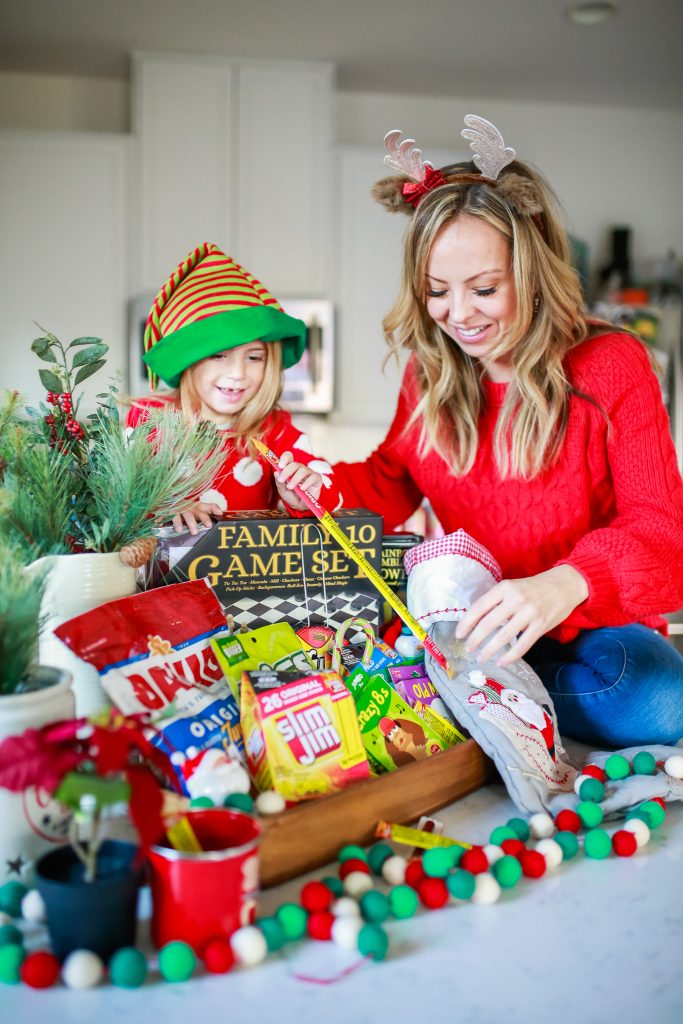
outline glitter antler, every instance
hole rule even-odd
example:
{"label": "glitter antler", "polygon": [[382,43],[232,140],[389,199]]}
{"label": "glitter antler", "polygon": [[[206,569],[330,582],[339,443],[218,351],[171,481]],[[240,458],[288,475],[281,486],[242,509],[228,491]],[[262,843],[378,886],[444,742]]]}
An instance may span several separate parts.
{"label": "glitter antler", "polygon": [[402,134],[401,130],[392,130],[386,134],[384,141],[388,154],[384,158],[384,163],[395,170],[417,182],[421,182],[425,175],[426,168],[432,168],[431,164],[427,161],[423,162],[421,150],[415,147],[415,140],[407,139],[399,143]]}
{"label": "glitter antler", "polygon": [[470,147],[474,153],[473,161],[483,176],[495,182],[502,169],[515,159],[516,153],[514,149],[505,146],[504,140],[499,130],[489,121],[477,115],[467,114],[464,119],[466,127],[461,133],[462,137],[470,142]]}

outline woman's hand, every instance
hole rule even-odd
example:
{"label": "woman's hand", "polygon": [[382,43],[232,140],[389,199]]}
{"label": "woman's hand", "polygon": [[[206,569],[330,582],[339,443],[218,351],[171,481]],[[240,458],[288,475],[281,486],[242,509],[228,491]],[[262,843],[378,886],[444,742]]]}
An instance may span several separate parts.
{"label": "woman's hand", "polygon": [[532,577],[502,581],[473,603],[457,626],[456,637],[465,641],[465,647],[468,652],[477,651],[477,660],[482,662],[490,660],[510,641],[517,640],[497,661],[498,666],[506,666],[520,658],[545,634],[559,624],[580,604],[588,597],[588,586],[583,576],[571,566],[564,564]]}
{"label": "woman's hand", "polygon": [[213,524],[211,516],[221,515],[223,511],[217,504],[199,501],[189,509],[174,516],[172,520],[172,524],[177,533],[184,532],[187,528],[192,536],[198,533],[198,523],[210,528]]}
{"label": "woman's hand", "polygon": [[293,488],[298,486],[304,488],[313,498],[318,499],[322,488],[322,476],[305,465],[294,461],[291,452],[287,451],[282,454],[279,461],[280,468],[275,474],[276,487],[281,498],[287,505],[296,510],[305,510],[307,507],[304,501],[294,492]]}

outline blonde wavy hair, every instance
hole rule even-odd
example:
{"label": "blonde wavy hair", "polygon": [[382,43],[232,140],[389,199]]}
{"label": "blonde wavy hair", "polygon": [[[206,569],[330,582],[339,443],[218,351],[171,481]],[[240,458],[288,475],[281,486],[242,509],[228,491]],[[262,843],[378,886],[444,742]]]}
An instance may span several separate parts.
{"label": "blonde wavy hair", "polygon": [[[248,451],[248,436],[260,437],[267,419],[278,406],[283,387],[282,345],[280,341],[265,342],[265,364],[263,381],[255,395],[236,416],[226,435],[234,441],[236,447],[244,454]],[[183,372],[179,386],[172,394],[172,401],[188,420],[195,421],[200,417],[201,403],[193,379],[193,371],[196,363]]]}
{"label": "blonde wavy hair", "polygon": [[464,353],[432,320],[426,309],[426,274],[431,247],[442,228],[464,215],[480,218],[501,233],[508,242],[517,303],[516,316],[490,355],[494,359],[511,355],[514,374],[501,409],[494,434],[494,455],[502,476],[534,477],[556,460],[566,429],[569,395],[573,392],[562,367],[566,352],[589,335],[578,276],[570,264],[570,245],[555,208],[554,196],[539,174],[517,160],[504,170],[528,179],[540,212],[520,214],[493,183],[448,183],[448,175],[478,174],[472,163],[442,168],[447,183],[425,194],[414,212],[405,237],[403,268],[399,294],[383,323],[385,336],[393,354],[407,350],[415,353],[420,397],[407,427],[421,419],[420,455],[434,449],[448,462],[454,475],[466,475],[475,461],[478,444],[478,424],[484,405],[481,364]]}

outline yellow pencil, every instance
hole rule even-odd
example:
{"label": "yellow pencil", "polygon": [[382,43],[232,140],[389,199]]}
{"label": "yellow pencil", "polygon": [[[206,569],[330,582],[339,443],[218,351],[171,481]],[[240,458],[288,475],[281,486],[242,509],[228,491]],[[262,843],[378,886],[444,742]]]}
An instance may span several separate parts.
{"label": "yellow pencil", "polygon": [[[297,486],[293,490],[300,498],[362,570],[376,588],[432,656],[450,675],[451,671],[447,658],[395,593],[347,536],[328,510],[315,498],[302,487]],[[279,458],[258,438],[250,437],[251,442],[275,470],[279,470]]]}

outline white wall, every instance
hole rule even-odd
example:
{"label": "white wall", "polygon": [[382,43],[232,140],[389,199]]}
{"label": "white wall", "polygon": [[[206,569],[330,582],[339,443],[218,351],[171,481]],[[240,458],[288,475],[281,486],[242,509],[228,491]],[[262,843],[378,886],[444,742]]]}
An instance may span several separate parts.
{"label": "white wall", "polygon": [[0,128],[8,129],[119,133],[129,131],[129,86],[126,80],[116,79],[39,74],[0,72]]}
{"label": "white wall", "polygon": [[592,267],[600,266],[606,260],[609,227],[621,224],[633,226],[632,256],[635,264],[662,256],[670,247],[683,256],[683,209],[680,180],[683,163],[683,112],[500,101],[470,97],[421,97],[359,93],[336,93],[338,143],[378,146],[378,177],[382,177],[381,141],[388,130],[398,128],[415,139],[427,160],[431,147],[450,147],[458,155],[464,143],[460,136],[465,113],[478,113],[495,123],[521,158],[535,164],[549,180],[563,206],[570,231],[588,243]]}

